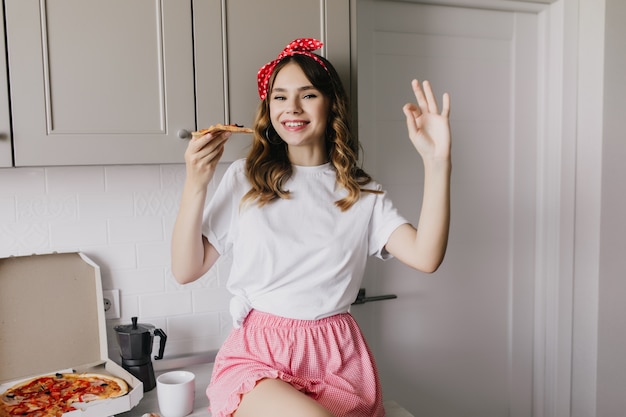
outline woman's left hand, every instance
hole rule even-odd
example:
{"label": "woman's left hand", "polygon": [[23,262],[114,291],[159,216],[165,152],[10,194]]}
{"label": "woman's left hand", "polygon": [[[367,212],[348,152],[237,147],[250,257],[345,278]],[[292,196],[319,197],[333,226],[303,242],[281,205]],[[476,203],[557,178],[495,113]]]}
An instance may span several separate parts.
{"label": "woman's left hand", "polygon": [[450,159],[451,136],[449,119],[450,109],[450,98],[447,92],[443,96],[442,109],[439,113],[439,108],[429,81],[423,81],[423,89],[418,80],[412,80],[412,86],[418,104],[410,103],[404,105],[403,110],[405,114],[409,136],[413,144],[425,162],[429,160],[446,160]]}

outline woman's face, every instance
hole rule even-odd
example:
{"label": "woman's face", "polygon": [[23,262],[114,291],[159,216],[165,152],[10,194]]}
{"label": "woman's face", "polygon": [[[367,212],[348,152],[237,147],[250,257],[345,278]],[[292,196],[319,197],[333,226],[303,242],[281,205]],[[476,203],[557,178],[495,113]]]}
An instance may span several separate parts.
{"label": "woman's face", "polygon": [[291,151],[293,147],[324,147],[326,127],[329,109],[329,100],[317,90],[307,78],[298,64],[294,63],[289,63],[279,71],[275,78],[269,97],[270,117],[273,127],[279,135],[289,146]]}

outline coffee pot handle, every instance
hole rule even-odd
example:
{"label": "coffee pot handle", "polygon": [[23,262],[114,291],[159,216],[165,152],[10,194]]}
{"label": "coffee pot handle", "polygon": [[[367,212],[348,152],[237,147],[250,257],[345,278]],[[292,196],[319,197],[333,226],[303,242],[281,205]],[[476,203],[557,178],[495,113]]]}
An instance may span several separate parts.
{"label": "coffee pot handle", "polygon": [[162,329],[158,328],[154,330],[154,334],[160,338],[159,349],[159,351],[158,355],[154,356],[155,361],[163,358],[164,350],[167,338],[167,336]]}

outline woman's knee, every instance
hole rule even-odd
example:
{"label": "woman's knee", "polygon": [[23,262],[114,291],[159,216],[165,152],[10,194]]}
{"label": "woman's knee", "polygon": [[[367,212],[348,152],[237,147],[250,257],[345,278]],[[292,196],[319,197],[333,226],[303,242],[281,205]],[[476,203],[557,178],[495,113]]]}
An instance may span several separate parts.
{"label": "woman's knee", "polygon": [[321,405],[288,383],[278,379],[264,379],[257,383],[254,389],[248,393],[243,395],[238,410],[234,413],[234,417],[292,417],[296,409],[298,417],[336,417]]}

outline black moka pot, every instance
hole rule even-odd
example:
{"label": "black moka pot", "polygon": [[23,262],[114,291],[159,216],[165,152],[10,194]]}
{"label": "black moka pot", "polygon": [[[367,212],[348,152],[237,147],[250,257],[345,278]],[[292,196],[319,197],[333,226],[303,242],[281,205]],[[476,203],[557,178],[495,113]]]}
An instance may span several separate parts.
{"label": "black moka pot", "polygon": [[137,323],[137,317],[132,317],[132,324],[128,325],[119,325],[114,328],[120,349],[122,361],[122,367],[143,382],[144,393],[151,390],[156,386],[156,380],[152,363],[151,355],[153,346],[154,335],[160,336],[159,353],[153,358],[156,360],[162,359],[167,336],[161,329],[155,329],[154,325]]}

